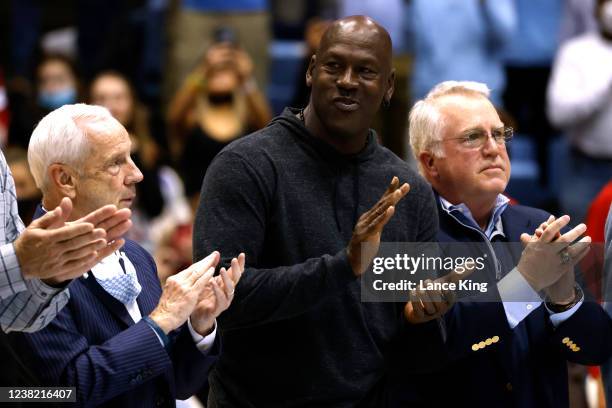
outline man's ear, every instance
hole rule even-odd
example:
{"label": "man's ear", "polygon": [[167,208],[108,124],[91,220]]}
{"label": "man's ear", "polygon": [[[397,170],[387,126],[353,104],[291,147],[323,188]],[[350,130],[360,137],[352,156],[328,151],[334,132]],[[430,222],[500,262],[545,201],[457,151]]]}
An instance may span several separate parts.
{"label": "man's ear", "polygon": [[48,171],[48,175],[52,188],[60,192],[62,196],[66,196],[74,201],[76,194],[76,172],[72,167],[62,164],[54,163],[49,166]]}
{"label": "man's ear", "polygon": [[312,76],[313,78],[312,71],[314,70],[316,59],[316,55],[313,54],[310,60],[310,62],[308,68],[306,72],[306,85],[310,88],[312,84]]}
{"label": "man's ear", "polygon": [[424,172],[423,176],[430,181],[438,177],[439,173],[437,167],[436,158],[431,152],[427,151],[422,151],[419,155],[418,159],[422,170]]}
{"label": "man's ear", "polygon": [[392,96],[394,92],[395,74],[395,68],[392,68],[387,80],[387,89],[384,96],[384,101],[387,105],[387,107],[390,103]]}

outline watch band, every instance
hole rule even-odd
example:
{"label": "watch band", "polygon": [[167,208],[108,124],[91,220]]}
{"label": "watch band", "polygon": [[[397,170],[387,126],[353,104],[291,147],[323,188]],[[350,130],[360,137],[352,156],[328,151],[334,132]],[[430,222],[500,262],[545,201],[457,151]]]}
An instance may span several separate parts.
{"label": "watch band", "polygon": [[579,285],[575,283],[574,288],[574,300],[566,304],[560,304],[551,302],[547,296],[546,300],[546,307],[554,313],[561,313],[571,309],[583,298],[583,292]]}

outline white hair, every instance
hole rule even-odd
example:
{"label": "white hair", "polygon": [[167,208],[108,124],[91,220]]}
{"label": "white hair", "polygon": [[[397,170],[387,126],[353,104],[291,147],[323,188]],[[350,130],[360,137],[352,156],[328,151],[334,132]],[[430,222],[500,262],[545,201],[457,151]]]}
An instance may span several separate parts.
{"label": "white hair", "polygon": [[47,171],[50,165],[56,163],[68,164],[80,171],[85,160],[91,153],[91,148],[87,132],[106,133],[115,131],[120,124],[115,120],[107,109],[103,107],[84,104],[75,104],[73,105],[65,105],[49,113],[38,123],[31,136],[28,149],[28,160],[31,172],[37,185],[44,193],[47,189],[49,181]]}
{"label": "white hair", "polygon": [[417,101],[411,110],[409,116],[409,126],[408,135],[411,147],[422,174],[423,172],[419,158],[420,152],[429,151],[438,157],[442,157],[443,153],[437,142],[441,141],[444,122],[436,103],[439,98],[450,95],[477,96],[482,96],[488,99],[490,94],[490,90],[486,84],[472,81],[445,81],[435,86],[427,95],[424,99]]}

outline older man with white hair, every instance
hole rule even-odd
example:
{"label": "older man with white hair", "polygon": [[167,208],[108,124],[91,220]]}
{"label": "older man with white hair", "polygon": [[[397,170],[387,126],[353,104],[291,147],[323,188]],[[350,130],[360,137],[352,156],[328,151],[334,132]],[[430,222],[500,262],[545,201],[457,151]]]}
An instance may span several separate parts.
{"label": "older man with white hair", "polygon": [[[68,305],[49,326],[35,334],[15,336],[12,340],[25,365],[47,385],[76,386],[77,405],[128,406],[173,406],[175,398],[188,398],[202,386],[219,350],[215,319],[231,302],[234,288],[244,268],[244,254],[233,260],[230,270],[221,269],[220,276],[212,277],[220,256],[216,251],[196,264],[168,279],[162,292],[152,257],[134,241],[126,240],[123,250],[113,253],[92,268],[90,272],[70,285],[72,295]],[[130,157],[131,142],[127,131],[105,108],[80,104],[63,106],[43,118],[31,137],[28,154],[32,173],[43,194],[41,213],[68,196],[74,204],[73,217],[79,217],[102,205],[112,204],[120,208],[129,208],[135,198],[135,184],[142,180],[142,174]]]}
{"label": "older man with white hair", "polygon": [[3,332],[20,331],[33,332],[39,330],[49,323],[66,304],[69,298],[69,292],[65,287],[67,282],[80,276],[99,261],[122,246],[124,241],[120,238],[131,226],[129,209],[119,210],[112,204],[95,210],[78,221],[65,223],[72,211],[72,202],[67,198],[60,201],[55,208],[44,216],[33,222],[26,228],[19,215],[14,181],[4,155],[0,152],[0,327]]}
{"label": "older man with white hair", "polygon": [[0,326],[3,332],[20,331],[33,332],[45,327],[68,302],[69,292],[65,286],[72,279],[77,278],[102,259],[123,246],[123,240],[119,238],[130,228],[129,210],[118,210],[112,204],[96,210],[77,221],[65,223],[72,211],[72,202],[67,198],[63,199],[58,206],[44,216],[34,221],[26,229],[19,215],[14,182],[3,154],[0,152],[0,206],[2,217],[2,226],[0,232]]}
{"label": "older man with white hair", "polygon": [[[511,204],[503,193],[510,178],[510,165],[506,144],[512,136],[512,129],[505,126],[491,102],[487,86],[482,83],[449,81],[436,85],[423,100],[416,103],[410,114],[410,141],[421,172],[432,185],[437,203],[440,226],[438,240],[442,242],[480,243],[499,302],[478,302],[477,298],[458,302],[444,318],[448,336],[447,344],[454,361],[446,373],[449,377],[447,392],[437,394],[461,406],[568,406],[566,361],[593,364],[600,362],[612,351],[612,322],[597,303],[586,301],[581,288],[575,283],[574,266],[588,251],[590,237],[584,237],[574,244],[587,230],[583,223],[570,231],[561,230],[570,222],[567,215],[557,219],[542,210]],[[518,246],[512,242],[526,244],[524,251]]]}

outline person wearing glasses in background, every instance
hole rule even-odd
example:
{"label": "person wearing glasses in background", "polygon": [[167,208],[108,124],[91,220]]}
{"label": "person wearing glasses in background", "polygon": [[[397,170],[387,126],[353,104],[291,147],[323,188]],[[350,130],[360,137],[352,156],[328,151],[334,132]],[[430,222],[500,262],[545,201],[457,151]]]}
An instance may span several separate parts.
{"label": "person wearing glasses in background", "polygon": [[[539,209],[510,204],[504,192],[510,178],[510,164],[506,144],[512,137],[512,128],[505,127],[489,98],[489,88],[483,83],[447,81],[435,86],[424,99],[416,103],[410,114],[410,142],[422,174],[432,185],[437,203],[440,228],[437,241],[444,243],[480,243],[487,263],[495,272],[491,276],[495,300],[486,302],[475,299],[457,302],[443,318],[447,349],[451,358],[449,366],[435,376],[434,386],[438,391],[429,395],[442,399],[431,404],[465,406],[568,407],[567,360],[584,364],[598,364],[612,352],[612,321],[596,302],[587,301],[581,287],[575,283],[574,266],[589,250],[590,237],[583,236],[587,227],[581,224],[571,230],[563,229],[570,221],[567,215],[557,218]],[[444,392],[439,392],[440,383],[446,384]],[[401,396],[393,401],[401,406]]]}

